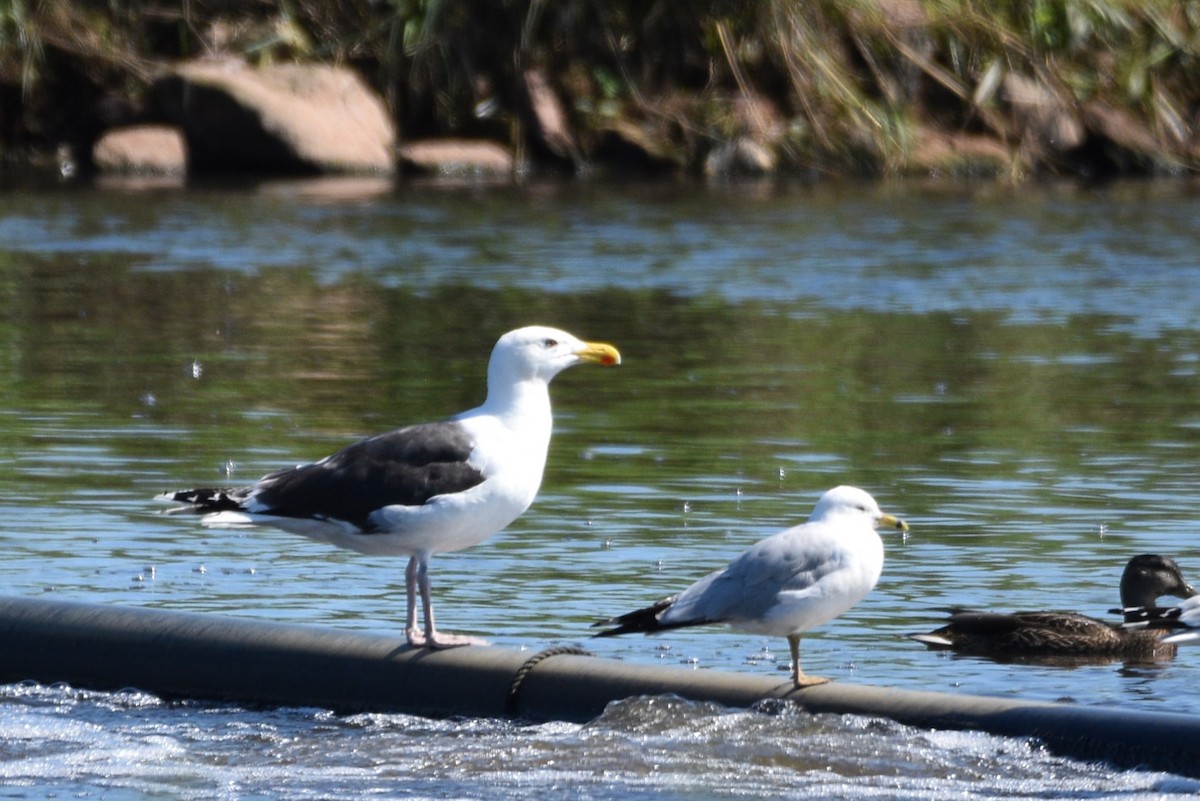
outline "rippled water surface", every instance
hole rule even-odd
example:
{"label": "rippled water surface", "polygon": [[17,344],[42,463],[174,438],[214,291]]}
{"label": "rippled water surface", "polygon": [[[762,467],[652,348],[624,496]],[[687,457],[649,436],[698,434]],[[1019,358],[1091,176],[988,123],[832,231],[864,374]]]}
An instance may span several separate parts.
{"label": "rippled water surface", "polygon": [[[0,192],[0,540],[0,593],[197,611],[400,634],[403,562],[366,558],[272,531],[202,531],[193,520],[161,517],[151,497],[164,489],[251,479],[279,466],[319,457],[361,435],[466,409],[482,399],[486,355],[500,332],[539,321],[619,345],[626,361],[619,370],[575,369],[555,380],[556,431],[542,493],[530,511],[496,539],[432,562],[440,625],[516,649],[578,643],[605,657],[785,677],[786,644],[717,629],[591,641],[589,623],[673,593],[769,533],[803,519],[822,490],[843,482],[861,485],[913,526],[910,538],[885,535],[889,559],[878,588],[852,612],[805,637],[805,669],[837,681],[1200,714],[1200,648],[1159,664],[1015,665],[931,653],[901,635],[933,627],[946,606],[1071,609],[1106,617],[1125,560],[1140,552],[1171,554],[1200,582],[1198,465],[1200,336],[1200,196],[1186,183],[1008,189],[911,184],[809,187],[553,184],[513,188],[320,182],[173,189],[23,187]],[[1192,780],[1059,759],[1033,743],[779,710],[737,711],[654,698],[622,702],[588,725],[455,721],[165,703],[149,697],[19,685],[0,689],[0,798],[50,795],[112,798],[545,797],[549,798],[710,797],[961,798],[1144,797],[1200,791]]]}

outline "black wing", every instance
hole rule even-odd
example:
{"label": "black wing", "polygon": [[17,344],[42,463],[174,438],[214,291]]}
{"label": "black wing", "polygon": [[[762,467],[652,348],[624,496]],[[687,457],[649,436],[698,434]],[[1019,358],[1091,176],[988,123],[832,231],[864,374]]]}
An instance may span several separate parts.
{"label": "black wing", "polygon": [[692,619],[678,622],[664,623],[660,621],[659,615],[674,604],[679,596],[675,595],[644,608],[615,617],[593,623],[591,627],[614,626],[598,633],[593,637],[607,637],[640,632],[648,634],[672,629],[713,624],[724,621],[705,619]]}
{"label": "black wing", "polygon": [[282,516],[345,520],[368,532],[373,528],[369,518],[372,512],[389,505],[421,506],[434,496],[467,490],[485,481],[485,475],[467,462],[475,444],[460,424],[450,421],[408,427],[359,441],[323,460],[270,473],[253,486],[229,489],[202,489],[168,493],[163,497],[193,505],[198,513],[232,510],[245,511],[252,497],[256,512]]}
{"label": "black wing", "polygon": [[265,513],[295,517],[312,517],[343,520],[369,531],[372,527],[368,516],[382,507],[393,505],[419,506],[438,495],[463,491],[481,483],[486,477],[467,462],[474,445],[465,430],[456,422],[442,422],[408,427],[360,441],[323,460],[270,474],[258,483],[255,499]]}
{"label": "black wing", "polygon": [[615,627],[598,633],[594,637],[603,637],[614,636],[634,632],[644,632],[648,633],[661,630],[665,627],[657,620],[660,613],[671,606],[677,596],[672,596],[650,606],[628,613],[594,623],[592,627],[613,626]]}

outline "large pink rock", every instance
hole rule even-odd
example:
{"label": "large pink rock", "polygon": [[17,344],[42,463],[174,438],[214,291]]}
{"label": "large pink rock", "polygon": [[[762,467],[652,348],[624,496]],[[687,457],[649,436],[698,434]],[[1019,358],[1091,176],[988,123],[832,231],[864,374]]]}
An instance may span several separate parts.
{"label": "large pink rock", "polygon": [[325,65],[284,64],[254,68],[240,61],[196,61],[181,65],[155,86],[155,96],[164,114],[185,132],[192,173],[242,171],[300,173],[391,172],[394,168],[395,131],[383,102],[351,70]]}
{"label": "large pink rock", "polygon": [[142,125],[110,129],[99,138],[93,148],[93,162],[103,172],[124,174],[179,175],[184,173],[186,166],[186,150],[182,136],[177,129],[165,126]]}
{"label": "large pink rock", "polygon": [[514,159],[510,151],[492,142],[449,139],[439,140],[419,140],[402,144],[399,148],[399,162],[405,171],[448,177],[474,177],[496,179],[510,179],[514,172]]}

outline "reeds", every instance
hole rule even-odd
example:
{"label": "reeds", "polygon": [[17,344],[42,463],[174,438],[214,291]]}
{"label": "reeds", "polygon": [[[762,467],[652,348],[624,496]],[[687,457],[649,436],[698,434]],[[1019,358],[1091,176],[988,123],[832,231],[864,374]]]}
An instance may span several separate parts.
{"label": "reeds", "polygon": [[160,62],[223,51],[253,59],[313,59],[354,64],[381,89],[407,136],[454,134],[519,140],[530,135],[528,113],[522,106],[522,76],[532,68],[550,77],[585,151],[600,129],[634,125],[693,168],[719,143],[749,136],[780,154],[782,164],[817,172],[881,175],[939,168],[928,146],[935,138],[959,155],[977,145],[972,168],[1011,174],[1192,170],[1200,160],[1195,142],[1200,99],[1200,0],[700,0],[684,3],[661,0],[386,0],[292,0],[282,3],[199,0],[95,3],[0,0],[0,83],[22,86],[25,96],[54,84],[45,71],[102,63],[101,75],[124,72],[134,79],[115,89],[134,96]]}

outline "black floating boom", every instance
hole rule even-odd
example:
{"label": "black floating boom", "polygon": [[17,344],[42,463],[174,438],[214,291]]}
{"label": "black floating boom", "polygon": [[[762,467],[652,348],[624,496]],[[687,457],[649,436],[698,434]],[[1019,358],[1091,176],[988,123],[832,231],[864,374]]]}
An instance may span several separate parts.
{"label": "black floating boom", "polygon": [[882,688],[836,682],[800,690],[771,677],[633,664],[583,655],[568,647],[532,655],[501,648],[471,647],[437,651],[413,649],[394,637],[234,619],[220,616],[11,597],[0,599],[0,683],[30,680],[101,690],[134,688],[164,697],[229,701],[256,706],[314,706],[342,712],[400,712],[430,716],[507,717],[585,721],[601,713],[608,703],[625,697],[664,694],[746,708],[764,699],[787,699],[814,713],[848,713],[887,718],[916,727],[978,730],[1000,735],[1039,738],[1056,753],[1200,777],[1200,716]]}

